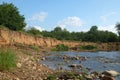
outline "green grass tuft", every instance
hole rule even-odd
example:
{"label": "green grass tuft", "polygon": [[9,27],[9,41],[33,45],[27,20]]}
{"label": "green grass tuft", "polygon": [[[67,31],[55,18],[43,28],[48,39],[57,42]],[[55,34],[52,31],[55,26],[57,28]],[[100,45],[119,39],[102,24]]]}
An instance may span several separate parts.
{"label": "green grass tuft", "polygon": [[92,45],[87,45],[85,46],[81,46],[80,49],[85,50],[90,50],[97,49],[97,47]]}
{"label": "green grass tuft", "polygon": [[69,47],[63,44],[59,44],[54,48],[52,48],[52,51],[68,51],[69,49]]}
{"label": "green grass tuft", "polygon": [[39,50],[38,46],[36,46],[30,45],[29,48],[34,49],[32,50],[38,51]]}
{"label": "green grass tuft", "polygon": [[10,70],[14,67],[16,67],[16,56],[13,51],[9,50],[0,50],[0,69],[1,71],[6,70]]}

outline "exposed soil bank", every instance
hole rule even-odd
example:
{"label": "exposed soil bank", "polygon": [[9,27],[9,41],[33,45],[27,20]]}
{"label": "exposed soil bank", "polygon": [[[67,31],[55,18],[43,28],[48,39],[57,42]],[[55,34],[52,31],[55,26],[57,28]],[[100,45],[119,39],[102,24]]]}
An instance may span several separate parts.
{"label": "exposed soil bank", "polygon": [[80,48],[78,47],[88,45],[96,46],[98,48],[92,51],[101,50],[99,51],[103,50],[106,51],[113,50],[117,51],[115,50],[120,50],[120,42],[108,43],[102,43],[98,42],[100,43],[85,42],[68,41],[62,41],[54,39],[42,37],[37,37],[26,34],[19,32],[8,30],[4,29],[0,29],[0,46],[15,45],[15,44],[30,45],[35,45],[41,48],[48,48],[50,49],[54,47],[59,44],[63,44],[69,46],[69,48],[76,51],[76,50],[80,51],[82,51],[78,49]]}

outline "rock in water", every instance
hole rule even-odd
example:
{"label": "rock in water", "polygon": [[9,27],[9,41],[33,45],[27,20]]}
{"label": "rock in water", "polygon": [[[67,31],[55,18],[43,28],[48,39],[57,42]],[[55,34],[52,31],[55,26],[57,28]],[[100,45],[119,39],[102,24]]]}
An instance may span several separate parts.
{"label": "rock in water", "polygon": [[99,79],[101,80],[115,80],[115,78],[108,76],[104,76]]}
{"label": "rock in water", "polygon": [[103,72],[101,73],[108,76],[112,76],[115,77],[120,75],[120,73],[116,71],[112,70],[107,71],[109,70]]}

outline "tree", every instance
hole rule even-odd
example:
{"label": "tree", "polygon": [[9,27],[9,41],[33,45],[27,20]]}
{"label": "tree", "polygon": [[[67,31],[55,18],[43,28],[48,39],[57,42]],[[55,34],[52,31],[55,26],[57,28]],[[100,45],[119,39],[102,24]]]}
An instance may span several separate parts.
{"label": "tree", "polygon": [[41,32],[37,29],[33,27],[29,30],[27,30],[27,33],[37,36],[41,36]]}
{"label": "tree", "polygon": [[62,31],[61,27],[57,26],[56,29],[55,27],[53,31],[56,32],[61,32]]}
{"label": "tree", "polygon": [[97,26],[93,26],[91,27],[89,32],[92,33],[94,33],[98,31],[98,27]]}
{"label": "tree", "polygon": [[7,4],[9,3],[4,3],[0,5],[0,25],[2,25],[12,30],[23,30],[23,29],[26,25],[25,21],[23,20],[25,20],[24,16],[19,14],[18,8],[16,7],[11,3]]}
{"label": "tree", "polygon": [[117,42],[118,40],[118,38],[116,34],[111,32],[108,32],[108,42]]}
{"label": "tree", "polygon": [[86,41],[97,42],[98,40],[98,27],[96,26],[92,26],[88,32],[86,33],[85,38],[86,36]]}
{"label": "tree", "polygon": [[115,26],[118,32],[118,33],[120,37],[120,23],[117,23],[116,26]]}

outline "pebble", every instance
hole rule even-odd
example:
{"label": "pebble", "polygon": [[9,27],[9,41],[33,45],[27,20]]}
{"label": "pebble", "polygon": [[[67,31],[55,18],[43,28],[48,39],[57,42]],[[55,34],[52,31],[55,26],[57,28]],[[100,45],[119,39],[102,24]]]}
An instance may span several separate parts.
{"label": "pebble", "polygon": [[21,68],[22,64],[21,63],[17,63],[17,67],[20,68]]}

